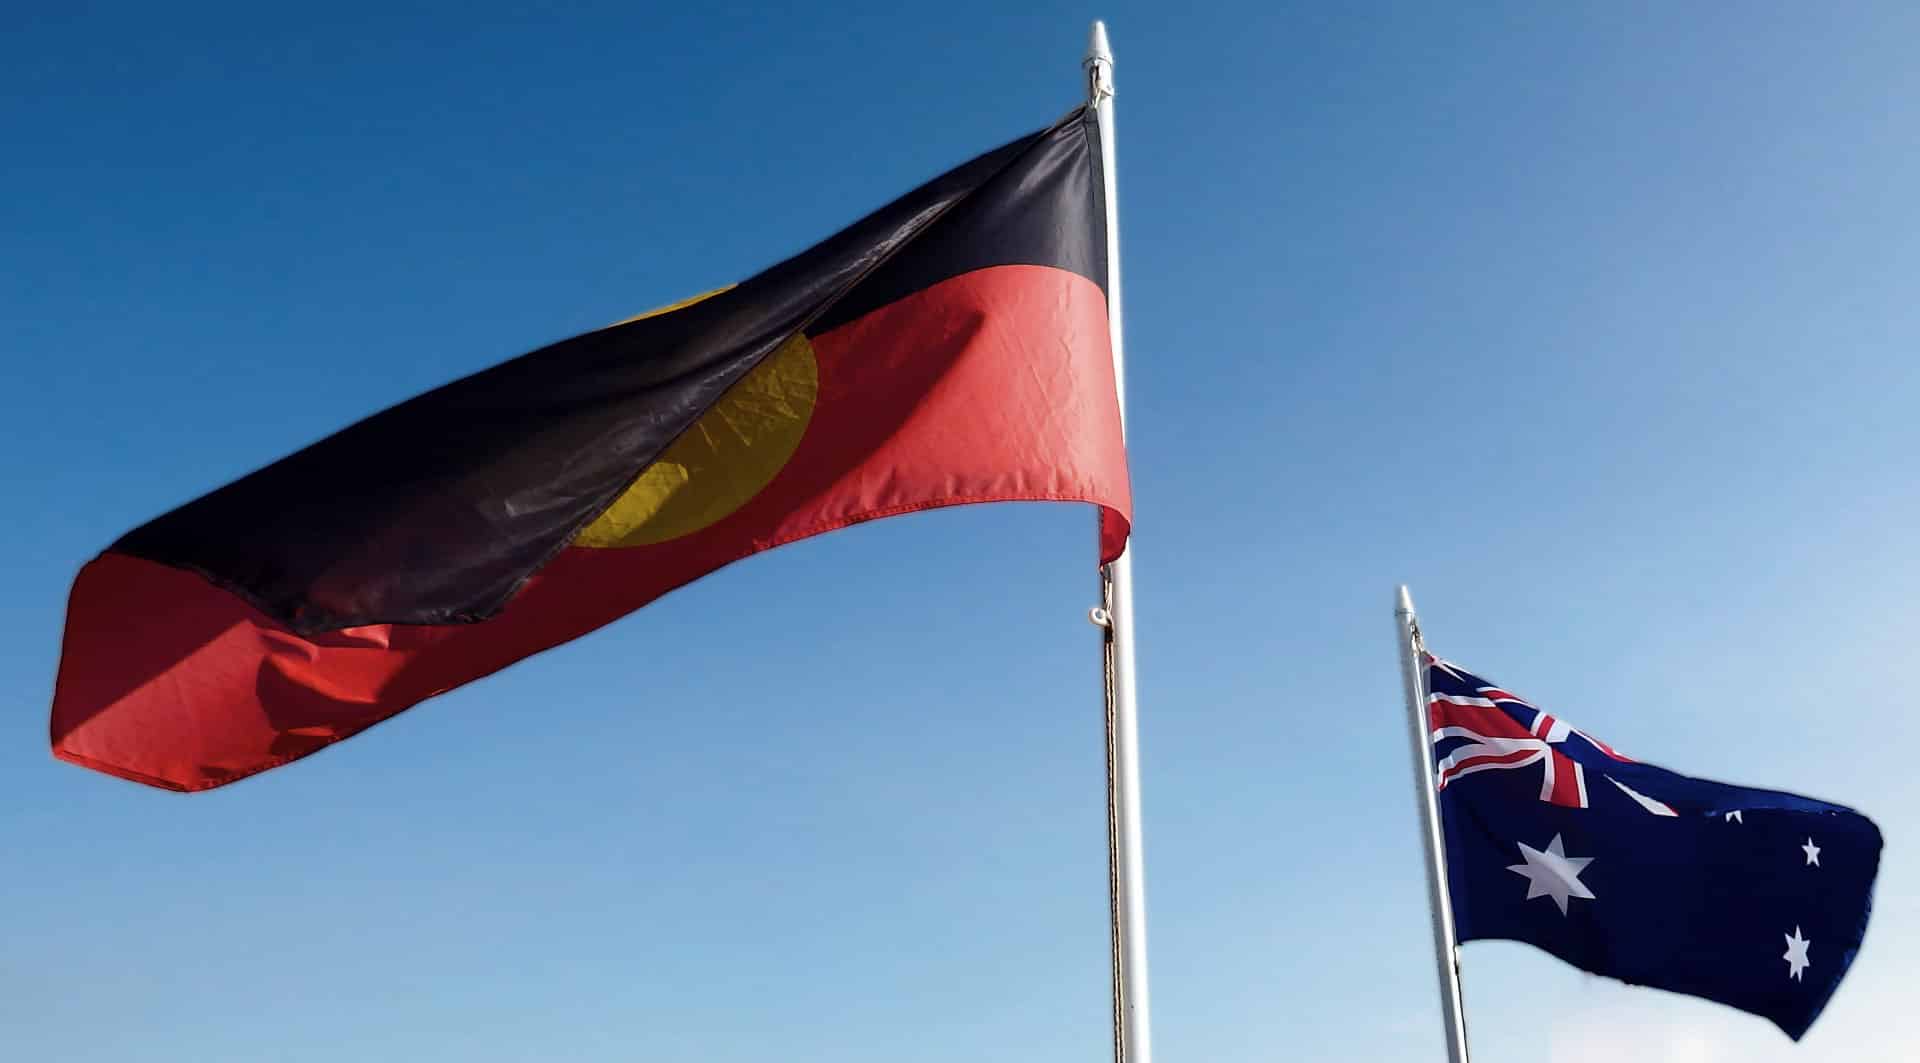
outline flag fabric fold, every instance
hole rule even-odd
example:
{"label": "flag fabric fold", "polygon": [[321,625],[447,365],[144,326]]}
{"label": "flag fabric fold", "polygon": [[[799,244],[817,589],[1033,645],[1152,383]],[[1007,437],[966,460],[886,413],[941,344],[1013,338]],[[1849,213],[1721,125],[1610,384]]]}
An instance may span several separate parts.
{"label": "flag fabric fold", "polygon": [[1796,1040],[1803,1036],[1840,984],[1864,938],[1883,839],[1871,820],[1846,807],[1796,795],[1701,780],[1630,759],[1594,737],[1478,676],[1429,655],[1425,676],[1452,907],[1458,940],[1505,939],[1531,944],[1591,973],[1716,1001],[1769,1019]]}
{"label": "flag fabric fold", "polygon": [[133,780],[182,791],[211,788],[306,755],[440,693],[599,627],[721,566],[765,549],[866,520],[941,506],[990,501],[1051,500],[1091,503],[1102,510],[1101,561],[1118,555],[1128,533],[1130,498],[1108,336],[1105,214],[1097,124],[1082,111],[947,172],[814,247],[737,285],[557,343],[402,402],[133,530],[81,570],[72,591],[50,726],[56,756]]}

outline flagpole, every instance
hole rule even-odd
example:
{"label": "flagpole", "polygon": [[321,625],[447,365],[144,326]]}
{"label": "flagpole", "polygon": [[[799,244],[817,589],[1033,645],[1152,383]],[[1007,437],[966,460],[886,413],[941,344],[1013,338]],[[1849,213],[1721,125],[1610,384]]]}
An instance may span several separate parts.
{"label": "flagpole", "polygon": [[[1102,569],[1102,604],[1094,616],[1104,629],[1103,649],[1107,714],[1107,777],[1114,1045],[1116,1063],[1151,1063],[1151,1055],[1143,859],[1141,838],[1131,559],[1131,547]],[[1125,385],[1120,263],[1116,199],[1113,100],[1113,57],[1103,22],[1094,21],[1084,61],[1089,105],[1095,109],[1099,132],[1104,193],[1109,328],[1123,439],[1125,431]]]}
{"label": "flagpole", "polygon": [[1467,1063],[1468,1055],[1457,947],[1435,781],[1436,775],[1429,719],[1424,647],[1408,588],[1402,584],[1397,592],[1396,615],[1403,683],[1407,698],[1418,810],[1420,814],[1437,973],[1449,1063]]}

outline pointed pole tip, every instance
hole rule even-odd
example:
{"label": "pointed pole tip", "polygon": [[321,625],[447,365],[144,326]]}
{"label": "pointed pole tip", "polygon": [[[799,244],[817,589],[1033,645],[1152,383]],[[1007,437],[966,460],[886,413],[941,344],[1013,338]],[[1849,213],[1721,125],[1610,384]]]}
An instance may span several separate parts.
{"label": "pointed pole tip", "polygon": [[1113,62],[1113,57],[1104,21],[1095,19],[1090,29],[1088,49],[1084,62],[1091,63],[1097,61]]}

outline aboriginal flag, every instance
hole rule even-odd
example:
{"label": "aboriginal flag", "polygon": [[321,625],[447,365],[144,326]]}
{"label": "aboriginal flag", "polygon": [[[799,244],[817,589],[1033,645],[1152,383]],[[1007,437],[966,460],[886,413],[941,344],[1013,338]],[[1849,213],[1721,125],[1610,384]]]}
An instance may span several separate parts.
{"label": "aboriginal flag", "polygon": [[1062,500],[1102,507],[1101,560],[1117,557],[1128,533],[1130,497],[1108,332],[1105,210],[1098,130],[1089,109],[977,158],[927,183],[813,248],[734,286],[557,343],[402,402],[135,529],[82,568],[73,586],[49,732],[56,757],[129,779],[179,791],[212,788],[302,757],[441,693],[595,629],[739,558],[857,522],[934,507],[989,501]]}

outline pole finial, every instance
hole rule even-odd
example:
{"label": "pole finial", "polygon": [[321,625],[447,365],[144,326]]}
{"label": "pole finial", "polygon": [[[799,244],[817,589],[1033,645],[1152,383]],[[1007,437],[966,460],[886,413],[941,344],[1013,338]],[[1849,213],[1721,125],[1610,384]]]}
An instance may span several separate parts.
{"label": "pole finial", "polygon": [[1087,52],[1082,65],[1103,61],[1110,64],[1114,61],[1104,21],[1095,20],[1091,26]]}
{"label": "pole finial", "polygon": [[1408,616],[1414,615],[1414,608],[1407,585],[1400,585],[1397,590],[1396,603],[1396,613]]}
{"label": "pole finial", "polygon": [[1113,73],[1114,61],[1104,22],[1097,20],[1092,23],[1087,52],[1082,64],[1087,76],[1088,99],[1090,104],[1095,104],[1114,95],[1113,84]]}

